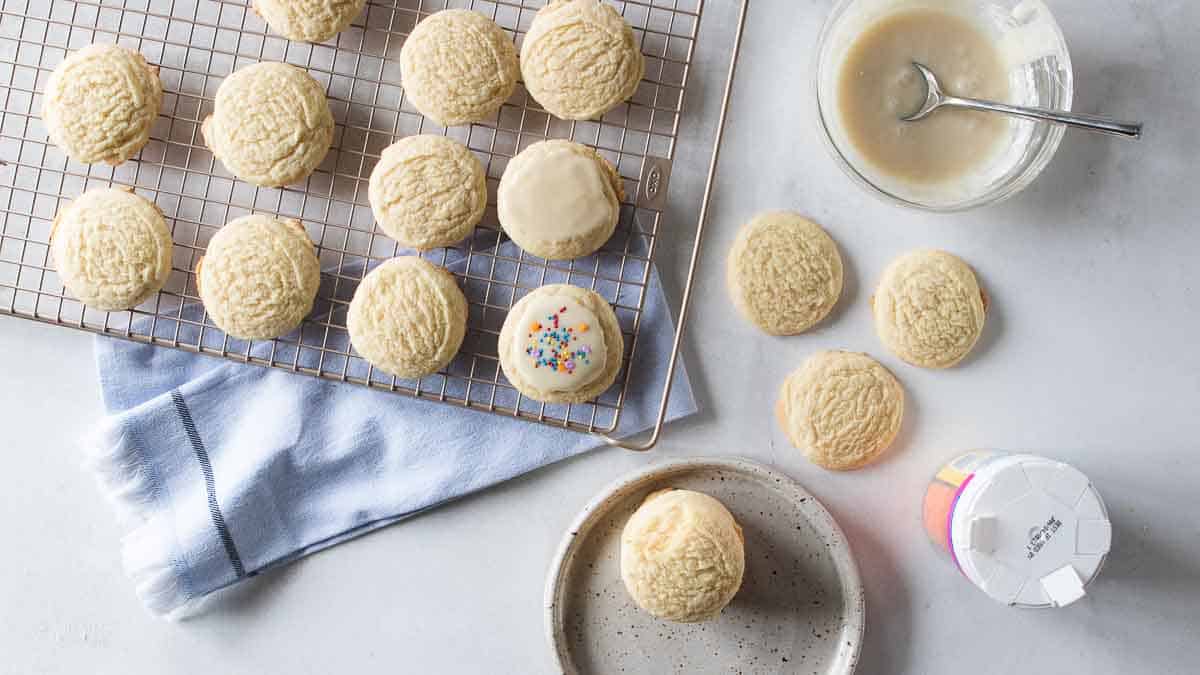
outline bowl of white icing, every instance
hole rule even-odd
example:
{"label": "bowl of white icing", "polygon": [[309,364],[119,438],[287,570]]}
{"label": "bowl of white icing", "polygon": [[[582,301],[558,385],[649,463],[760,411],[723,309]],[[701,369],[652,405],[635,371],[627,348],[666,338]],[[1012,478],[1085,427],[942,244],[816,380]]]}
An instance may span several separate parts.
{"label": "bowl of white icing", "polygon": [[820,35],[816,78],[816,92],[821,124],[831,150],[847,174],[870,191],[902,205],[935,211],[960,211],[994,203],[1017,193],[1033,181],[1050,162],[1065,132],[1062,126],[976,111],[941,109],[921,121],[905,122],[900,119],[918,109],[925,96],[925,84],[911,63],[922,62],[937,74],[947,94],[1069,111],[1074,93],[1071,62],[1063,34],[1043,0],[838,0]]}

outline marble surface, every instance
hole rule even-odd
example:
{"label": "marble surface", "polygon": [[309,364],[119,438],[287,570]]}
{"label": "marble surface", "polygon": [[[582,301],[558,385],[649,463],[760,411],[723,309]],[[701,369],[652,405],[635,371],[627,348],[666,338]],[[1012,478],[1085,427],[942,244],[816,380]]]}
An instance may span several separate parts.
{"label": "marble surface", "polygon": [[[1200,660],[1200,464],[1195,461],[1200,430],[1200,351],[1195,348],[1200,322],[1200,197],[1193,176],[1200,147],[1199,5],[1187,0],[1053,0],[1076,63],[1078,109],[1145,118],[1148,137],[1138,145],[1071,133],[1046,173],[1029,191],[999,206],[966,215],[936,216],[899,210],[863,193],[838,171],[818,135],[810,92],[813,47],[828,1],[758,0],[752,9],[686,356],[704,412],[670,428],[660,448],[643,456],[612,449],[593,452],[252,580],[216,599],[205,616],[180,624],[167,624],[144,613],[119,567],[116,522],[79,465],[78,438],[100,413],[88,336],[20,321],[0,319],[0,423],[5,431],[0,469],[0,673],[540,673],[553,671],[542,622],[542,584],[563,530],[595,492],[621,474],[660,459],[693,455],[745,455],[781,468],[823,500],[849,535],[867,587],[868,628],[860,673],[953,674],[970,658],[972,673],[1190,674]],[[1108,502],[1115,528],[1114,552],[1088,598],[1063,611],[1022,612],[994,605],[957,575],[924,538],[919,525],[920,497],[930,474],[947,456],[977,446],[1036,451],[1070,461],[1089,474]],[[869,351],[894,368],[910,394],[909,416],[895,449],[878,466],[838,476],[808,465],[777,431],[769,413],[779,381],[809,353],[826,347]],[[760,336],[730,313],[722,282],[722,257],[740,222],[765,208],[797,208],[830,227],[848,263],[847,294],[831,320],[809,335],[785,339]],[[974,264],[995,303],[981,347],[960,369],[936,373],[906,367],[880,349],[865,302],[886,261],[907,250],[927,245],[950,249]],[[674,179],[667,232],[681,243],[660,248],[671,297],[679,296],[723,70],[733,2],[711,0]]]}

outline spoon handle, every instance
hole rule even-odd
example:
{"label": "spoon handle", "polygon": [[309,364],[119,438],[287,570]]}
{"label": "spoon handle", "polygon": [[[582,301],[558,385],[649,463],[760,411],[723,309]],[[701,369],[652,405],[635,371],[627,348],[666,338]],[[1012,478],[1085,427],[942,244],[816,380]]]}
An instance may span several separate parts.
{"label": "spoon handle", "polygon": [[1133,139],[1141,138],[1143,125],[1139,122],[1120,121],[1101,116],[1031,107],[1025,107],[961,97],[946,96],[942,104],[963,108],[998,112],[1029,119],[1062,124],[1073,127]]}

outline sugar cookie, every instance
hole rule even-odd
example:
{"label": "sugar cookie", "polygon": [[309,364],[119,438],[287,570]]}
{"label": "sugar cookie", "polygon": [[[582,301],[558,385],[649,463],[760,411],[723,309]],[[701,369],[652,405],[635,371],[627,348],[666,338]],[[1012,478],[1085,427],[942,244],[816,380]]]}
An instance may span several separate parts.
{"label": "sugar cookie", "polygon": [[872,462],[891,444],[901,427],[904,405],[904,391],[900,384],[888,370],[867,355],[840,351],[823,351],[812,355],[784,381],[776,408],[777,420],[792,444],[803,451],[811,462],[830,470],[850,470],[860,468]]}
{"label": "sugar cookie", "polygon": [[887,267],[872,300],[872,306],[877,333],[887,348],[909,364],[929,368],[947,368],[956,365],[971,351],[981,335],[985,321],[986,301],[972,270],[964,261],[953,255],[939,250],[920,250],[902,256]]}
{"label": "sugar cookie", "polygon": [[542,286],[521,298],[510,311],[502,327],[498,342],[500,365],[507,379],[523,394],[535,400],[550,403],[580,403],[594,398],[609,388],[615,380],[622,364],[624,344],[620,326],[610,305],[596,292],[566,284]]}
{"label": "sugar cookie", "polygon": [[149,65],[140,53],[113,44],[94,44],[73,53],[54,69],[47,82],[43,102],[42,115],[48,137],[73,160],[83,163],[120,164],[143,148],[148,141],[162,101],[163,90],[157,67]]}
{"label": "sugar cookie", "polygon": [[567,140],[556,139],[534,143],[509,162],[501,179],[497,194],[497,216],[506,234],[525,251],[549,260],[565,260],[589,255],[604,245],[612,235],[620,218],[620,201],[624,199],[622,182],[614,167],[593,149]]}
{"label": "sugar cookie", "polygon": [[172,238],[161,212],[153,202],[133,193],[130,187],[91,189],[63,207],[55,217],[51,233],[50,254],[57,272],[68,293],[92,308],[108,311],[124,310],[137,306],[151,297],[163,287],[172,269]]}
{"label": "sugar cookie", "polygon": [[659,618],[682,623],[692,623],[715,619],[736,594],[741,585],[745,569],[744,539],[741,528],[721,501],[703,493],[678,489],[668,489],[651,493],[627,522],[621,535],[620,556],[621,577],[627,590],[637,605]]}
{"label": "sugar cookie", "polygon": [[331,38],[349,26],[352,21],[360,14],[367,0],[253,0],[253,8],[266,22],[272,30],[291,40],[310,42],[322,42]]}
{"label": "sugar cookie", "polygon": [[334,121],[323,89],[308,73],[292,65],[274,62],[263,62],[237,70],[222,82],[216,93],[213,113],[202,124],[202,133],[213,154],[233,174],[246,182],[265,187],[276,187],[294,183],[310,175],[326,156],[333,138]]}
{"label": "sugar cookie", "polygon": [[375,367],[398,377],[415,379],[433,373],[446,366],[459,350],[465,335],[468,308],[465,296],[450,273],[417,256],[405,256],[388,260],[371,271],[357,287],[347,313],[347,327],[354,350]]}
{"label": "sugar cookie", "polygon": [[383,231],[403,245],[420,250],[452,245],[466,238],[482,218],[487,202],[486,176],[482,163],[464,146],[455,140],[435,135],[419,135],[401,139],[384,150],[370,177],[368,196],[376,221]]}
{"label": "sugar cookie", "polygon": [[313,243],[299,221],[260,214],[252,214],[230,221],[213,236],[204,255],[197,264],[196,282],[201,300],[208,315],[216,325],[232,337],[249,340],[274,338],[292,332],[311,311],[320,284],[320,269]]}
{"label": "sugar cookie", "polygon": [[772,335],[792,335],[804,332],[827,316],[837,303],[843,287],[843,264],[836,244],[822,228],[798,214],[780,211],[760,214],[744,226],[735,240],[727,261],[727,285],[735,306],[741,314],[765,332]]}
{"label": "sugar cookie", "polygon": [[511,38],[490,19],[476,12],[462,9],[450,9],[437,12],[420,22],[405,41],[400,53],[401,81],[407,100],[421,113],[444,127],[484,120],[496,112],[512,93],[520,76],[516,52]]}
{"label": "sugar cookie", "polygon": [[553,115],[563,119],[585,120],[598,118],[634,94],[644,74],[645,61],[630,26],[612,6],[599,0],[554,0],[537,12],[522,45],[520,64],[524,84],[534,99]]}

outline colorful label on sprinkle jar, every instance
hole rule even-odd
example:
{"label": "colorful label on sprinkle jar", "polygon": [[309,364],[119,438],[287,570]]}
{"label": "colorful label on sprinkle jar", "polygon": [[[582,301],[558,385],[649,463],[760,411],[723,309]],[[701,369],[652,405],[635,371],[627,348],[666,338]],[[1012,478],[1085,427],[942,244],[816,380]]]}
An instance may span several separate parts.
{"label": "colorful label on sprinkle jar", "polygon": [[928,486],[923,503],[924,529],[936,546],[947,553],[965,577],[994,600],[1016,607],[1061,607],[1083,598],[1085,586],[1099,573],[1111,545],[1111,528],[1103,501],[1086,476],[1070,465],[1033,455],[982,450],[962,454],[940,468]]}

